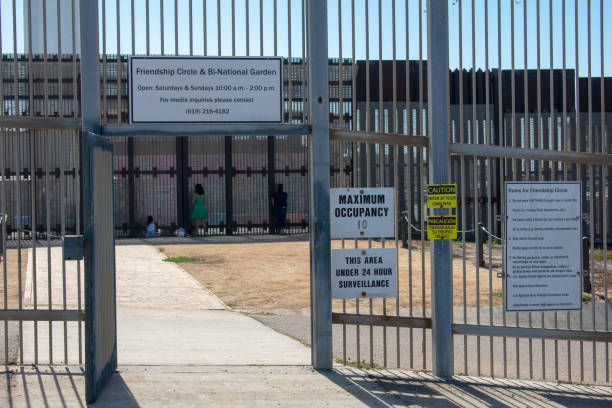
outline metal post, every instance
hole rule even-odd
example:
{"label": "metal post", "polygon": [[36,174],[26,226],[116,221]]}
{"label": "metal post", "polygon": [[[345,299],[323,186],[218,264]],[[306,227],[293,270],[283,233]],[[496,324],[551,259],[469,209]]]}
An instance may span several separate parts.
{"label": "metal post", "polygon": [[589,237],[582,237],[582,257],[583,263],[582,261],[583,275],[583,292],[590,293],[592,289],[590,273],[589,241]]}
{"label": "metal post", "polygon": [[[449,86],[448,46],[448,1],[428,0],[427,12],[428,44],[427,84],[429,105],[428,124],[428,133],[430,141],[429,163],[430,183],[449,183],[449,143],[448,128],[449,108],[448,104]],[[432,366],[434,375],[446,377],[453,375],[452,312],[452,289],[450,240],[433,240],[431,244],[432,330]],[[434,215],[448,214],[447,209],[434,209]]]}
{"label": "metal post", "polygon": [[269,218],[269,232],[271,233],[275,232],[276,228],[274,215],[272,205],[271,207],[269,197],[271,197],[275,190],[275,136],[267,136],[268,160],[268,196]]}
{"label": "metal post", "polygon": [[225,222],[226,224],[225,231],[226,235],[233,235],[233,184],[234,170],[232,160],[232,136],[225,136],[225,194],[226,218]]}
{"label": "metal post", "polygon": [[307,4],[307,24],[309,104],[310,120],[313,129],[309,140],[310,180],[310,253],[311,275],[311,308],[312,364],[315,369],[332,369],[331,270],[330,212],[329,193],[330,184],[329,145],[328,69],[327,4],[326,0],[309,0]]}
{"label": "metal post", "polygon": [[[186,159],[183,155],[183,137],[176,137],[175,140],[176,173],[175,177],[176,189],[177,210],[176,217],[176,223],[178,227],[183,227],[187,231],[191,230],[189,225],[187,225],[188,216],[185,212],[186,202],[188,193],[184,188],[183,180],[186,176],[183,172],[183,168],[182,164]],[[198,231],[193,231],[194,235],[198,235]]]}
{"label": "metal post", "polygon": [[135,186],[134,163],[134,137],[127,137],[128,163],[128,193],[129,201],[128,205],[129,209],[129,213],[128,218],[130,234],[131,237],[135,237],[137,234],[136,228],[135,213],[135,208],[136,204],[135,197]]}
{"label": "metal post", "polygon": [[[94,206],[93,197],[93,168],[90,160],[93,156],[91,145],[85,141],[85,133],[90,132],[100,134],[100,95],[98,63],[99,65],[98,12],[97,7],[92,7],[88,0],[80,0],[81,72],[81,94],[82,132],[80,140],[81,155],[82,181],[84,232],[85,296],[85,310],[86,314],[85,325],[85,377],[86,399],[88,403],[94,401],[110,376],[108,374],[114,372],[117,365],[116,351],[110,358],[102,368],[98,366],[97,353],[102,344],[98,344],[97,333],[96,329],[104,317],[100,315],[102,311],[97,308],[96,290],[94,234],[95,222],[93,215]],[[114,338],[114,349],[116,350],[116,337]]]}
{"label": "metal post", "polygon": [[477,267],[484,267],[484,257],[483,253],[484,243],[484,238],[483,232],[484,224],[480,221],[476,226],[475,236],[476,256],[476,263]]}
{"label": "metal post", "polygon": [[93,244],[93,226],[92,187],[90,183],[92,172],[88,158],[91,157],[90,148],[85,141],[84,135],[90,131],[99,134],[100,126],[100,98],[98,64],[99,60],[98,39],[98,24],[97,7],[89,7],[87,0],[80,0],[81,72],[81,94],[82,132],[80,136],[80,151],[83,212],[85,287],[85,309],[86,313],[85,328],[85,390],[87,402],[93,401],[97,398],[96,384],[95,335],[93,331],[95,324],[94,300],[92,294],[94,276],[90,275],[93,270]]}

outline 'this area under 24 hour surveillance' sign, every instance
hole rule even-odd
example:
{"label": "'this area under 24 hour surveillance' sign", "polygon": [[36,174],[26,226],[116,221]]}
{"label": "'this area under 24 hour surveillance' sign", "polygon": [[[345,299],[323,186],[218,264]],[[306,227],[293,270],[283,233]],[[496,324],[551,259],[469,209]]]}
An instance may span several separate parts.
{"label": "'this area under 24 hour surveillance' sign", "polygon": [[394,210],[394,188],[332,188],[330,192],[331,228],[331,238],[371,238],[394,237],[395,233]]}
{"label": "'this area under 24 hour surveillance' sign", "polygon": [[353,249],[333,250],[332,255],[332,297],[336,299],[365,298],[388,298],[396,296],[397,288],[397,261],[395,248],[371,248],[367,249]]}

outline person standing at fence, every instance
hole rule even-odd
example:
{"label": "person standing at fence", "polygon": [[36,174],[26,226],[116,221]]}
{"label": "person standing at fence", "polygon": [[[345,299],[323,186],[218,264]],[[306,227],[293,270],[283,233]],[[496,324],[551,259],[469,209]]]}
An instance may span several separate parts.
{"label": "person standing at fence", "polygon": [[192,201],[192,213],[191,217],[195,224],[195,229],[194,234],[199,236],[199,230],[201,226],[204,235],[206,232],[208,216],[206,203],[206,199],[203,188],[201,184],[197,184],[195,187],[195,192]]}
{"label": "person standing at fence", "polygon": [[276,193],[275,191],[271,198],[271,202],[274,214],[275,220],[275,233],[280,234],[285,230],[285,223],[287,208],[288,194],[283,191],[283,184],[278,184]]}

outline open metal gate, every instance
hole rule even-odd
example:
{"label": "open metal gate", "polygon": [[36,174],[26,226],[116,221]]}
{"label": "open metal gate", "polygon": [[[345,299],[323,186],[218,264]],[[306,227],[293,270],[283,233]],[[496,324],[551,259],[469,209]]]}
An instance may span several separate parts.
{"label": "open metal gate", "polygon": [[84,245],[86,305],[85,359],[86,373],[86,396],[88,401],[94,400],[117,367],[117,336],[116,313],[115,266],[114,224],[113,219],[113,149],[109,139],[87,132],[84,136],[83,184],[84,188]]}

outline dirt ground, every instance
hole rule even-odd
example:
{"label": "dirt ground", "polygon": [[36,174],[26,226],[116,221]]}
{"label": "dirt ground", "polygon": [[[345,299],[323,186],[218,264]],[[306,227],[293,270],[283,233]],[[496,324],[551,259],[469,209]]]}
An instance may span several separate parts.
{"label": "dirt ground", "polygon": [[[299,242],[224,244],[162,245],[157,248],[168,257],[182,256],[199,258],[203,261],[181,263],[180,266],[190,273],[204,286],[213,292],[232,308],[253,313],[296,314],[308,314],[310,298],[308,241]],[[501,270],[501,247],[493,248],[491,270],[488,266],[488,252],[485,247],[485,267],[476,269],[474,265],[474,244],[468,242],[464,248],[460,242],[453,242],[453,278],[454,306],[476,306],[478,300],[481,306],[487,306],[491,298],[493,305],[502,305],[502,279],[496,276]],[[428,309],[430,301],[430,262],[428,242],[413,241],[411,250],[399,248],[399,277],[400,309],[412,308],[415,315],[421,315],[424,303]],[[387,299],[385,304],[388,314],[396,310],[396,299]],[[373,312],[381,313],[383,306],[382,299],[375,299],[372,303]],[[369,311],[370,301],[366,299],[359,301],[360,312]],[[356,303],[353,299],[346,302],[347,313],[355,311]],[[342,311],[342,301],[336,299],[332,304],[335,311]],[[333,241],[332,248],[341,248],[341,241]],[[353,248],[353,241],[345,241],[346,248]],[[359,241],[359,248],[367,247],[367,241]],[[374,241],[372,247],[382,247],[381,243]],[[394,247],[394,242],[387,242],[385,247]],[[464,249],[466,262],[462,262]],[[465,301],[463,286],[465,275]],[[491,276],[491,292],[489,286]]]}
{"label": "dirt ground", "polygon": [[[4,308],[4,289],[5,285],[4,278],[5,264],[6,268],[7,304],[7,309],[17,309],[19,305],[19,282],[18,278],[19,274],[18,263],[18,249],[7,249],[6,254],[6,260],[2,259],[0,262],[0,308]],[[21,285],[22,291],[25,286],[28,249],[21,249]]]}

